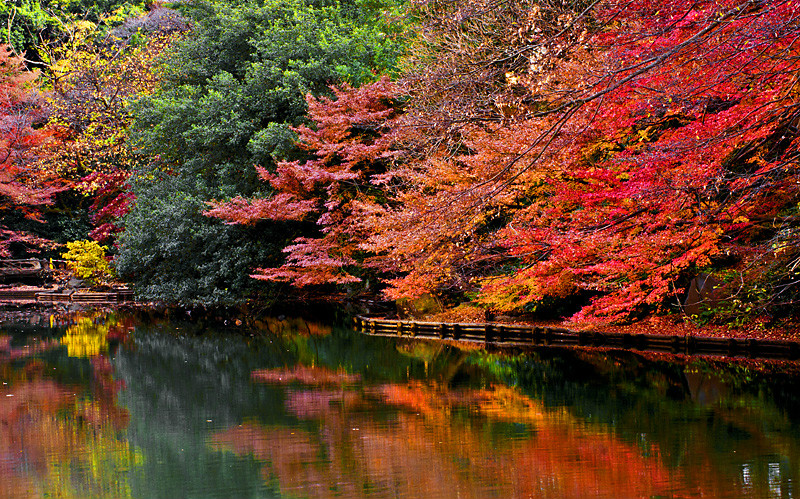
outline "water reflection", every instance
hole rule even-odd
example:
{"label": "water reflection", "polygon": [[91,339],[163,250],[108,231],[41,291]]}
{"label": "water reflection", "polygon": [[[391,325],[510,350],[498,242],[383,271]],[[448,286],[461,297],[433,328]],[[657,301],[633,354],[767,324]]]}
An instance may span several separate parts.
{"label": "water reflection", "polygon": [[[681,479],[678,473],[672,473],[661,464],[656,448],[644,457],[638,447],[618,441],[609,431],[584,427],[564,410],[550,410],[507,387],[495,386],[482,390],[455,390],[414,382],[407,384],[388,384],[356,390],[330,390],[324,391],[287,388],[286,409],[306,423],[293,428],[248,424],[215,433],[210,440],[212,449],[231,451],[239,455],[252,455],[266,463],[262,471],[265,480],[276,480],[282,494],[295,497],[417,497],[446,498],[530,497],[555,498],[601,497],[626,498],[664,496],[671,493],[671,484]],[[375,418],[371,411],[381,406],[392,411],[383,418]]]}
{"label": "water reflection", "polygon": [[[52,352],[59,348],[61,342],[53,338],[24,335],[20,338],[24,343],[16,346],[14,335],[3,334],[0,338],[0,375],[2,382],[0,393],[0,497],[9,498],[57,497],[62,498],[106,497],[113,498],[132,497],[126,477],[127,472],[142,462],[142,457],[120,434],[128,422],[128,413],[116,404],[116,394],[120,387],[112,378],[113,370],[107,358],[95,358],[86,361],[91,374],[90,383],[71,383],[69,379],[73,372],[64,368],[69,362],[53,362]],[[91,335],[93,327],[84,325],[82,329]],[[47,336],[51,331],[39,330]]]}
{"label": "water reflection", "polygon": [[66,318],[0,329],[0,498],[81,497],[120,497],[467,498],[655,498],[660,497],[793,498],[800,467],[800,405],[797,374],[781,371],[766,375],[756,368],[703,361],[672,362],[656,356],[647,359],[627,353],[542,350],[517,357],[461,350],[433,343],[398,343],[392,339],[364,337],[346,328],[297,320],[228,321],[180,320],[118,314]]}

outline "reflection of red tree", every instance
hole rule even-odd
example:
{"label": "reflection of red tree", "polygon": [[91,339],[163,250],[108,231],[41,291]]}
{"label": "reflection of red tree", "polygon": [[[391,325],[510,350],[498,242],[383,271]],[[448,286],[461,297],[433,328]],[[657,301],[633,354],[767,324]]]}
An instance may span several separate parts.
{"label": "reflection of red tree", "polygon": [[328,477],[319,464],[320,443],[306,432],[280,428],[267,429],[254,425],[243,425],[212,438],[212,446],[216,448],[231,448],[238,454],[252,455],[259,459],[268,460],[272,464],[263,470],[265,480],[270,481],[272,473],[278,474],[282,494],[298,493],[299,496],[318,497],[332,496],[328,490]]}
{"label": "reflection of red tree", "polygon": [[65,438],[63,432],[54,431],[54,415],[68,405],[74,393],[49,380],[37,380],[29,382],[15,383],[12,389],[3,391],[0,401],[0,453],[3,457],[0,461],[0,497],[40,497],[27,475],[20,474],[20,470],[31,469],[41,475],[45,471],[48,457],[56,453],[68,454],[75,451],[71,442]]}
{"label": "reflection of red tree", "polygon": [[328,324],[308,321],[301,318],[287,318],[279,319],[270,317],[253,321],[252,326],[259,330],[281,335],[287,333],[293,335],[299,334],[301,336],[325,336],[331,334],[332,330],[331,326]]}
{"label": "reflection of red tree", "polygon": [[59,346],[59,342],[51,340],[49,341],[43,341],[31,346],[26,346],[23,348],[16,348],[11,346],[11,336],[0,335],[0,362],[10,361],[12,360],[24,358],[37,353]]}
{"label": "reflection of red tree", "polygon": [[129,414],[127,410],[118,406],[117,401],[117,394],[124,386],[124,382],[113,379],[113,367],[106,356],[98,356],[91,359],[93,370],[92,396],[94,403],[91,411],[84,411],[84,416],[86,420],[98,425],[108,421],[118,430],[127,427],[129,420]]}
{"label": "reflection of red tree", "polygon": [[[69,473],[65,475],[60,463],[68,462],[73,468],[90,467],[96,473],[104,456],[118,451],[126,459],[130,459],[127,447],[114,437],[107,438],[126,426],[128,421],[128,412],[116,406],[116,394],[120,387],[112,378],[113,368],[106,357],[92,358],[93,376],[91,399],[79,394],[84,388],[75,386],[66,386],[45,378],[50,369],[39,359],[27,359],[22,367],[8,362],[13,360],[17,362],[45,349],[58,346],[59,342],[42,342],[26,348],[11,348],[5,338],[0,336],[0,378],[9,381],[0,388],[0,498],[16,498],[41,497],[51,492],[58,497],[59,486],[69,487]],[[116,477],[107,477],[97,474],[94,485],[116,494]]]}
{"label": "reflection of red tree", "polygon": [[[644,448],[622,441],[606,430],[593,430],[582,425],[562,411],[545,410],[541,405],[506,388],[452,392],[413,385],[386,385],[362,393],[343,391],[314,392],[290,391],[287,395],[287,408],[298,417],[319,420],[319,432],[245,425],[214,435],[211,446],[268,461],[264,469],[265,479],[277,478],[282,493],[308,497],[540,497],[577,498],[581,497],[634,498],[661,495],[679,498],[681,477],[661,465],[657,448]],[[523,423],[525,430],[518,439],[492,440],[492,425],[504,422]],[[359,408],[375,401],[394,407],[393,417],[383,422],[367,417]],[[454,417],[459,410],[473,413],[467,418]]]}
{"label": "reflection of red tree", "polygon": [[341,390],[337,391],[316,390],[312,391],[300,390],[290,392],[285,403],[287,411],[292,414],[301,419],[323,419],[330,410],[330,405],[337,405],[346,406],[351,410],[365,403],[360,394],[354,391],[345,391]]}
{"label": "reflection of red tree", "polygon": [[123,315],[121,316],[114,316],[113,321],[106,317],[106,321],[109,326],[107,337],[110,340],[123,341],[127,339],[131,331],[134,331],[136,320],[132,315]]}
{"label": "reflection of red tree", "polygon": [[358,382],[360,379],[360,375],[349,374],[342,371],[336,371],[323,367],[312,367],[299,365],[289,369],[262,369],[253,371],[251,375],[253,380],[262,382],[278,384],[299,383],[309,385],[324,385],[347,384]]}

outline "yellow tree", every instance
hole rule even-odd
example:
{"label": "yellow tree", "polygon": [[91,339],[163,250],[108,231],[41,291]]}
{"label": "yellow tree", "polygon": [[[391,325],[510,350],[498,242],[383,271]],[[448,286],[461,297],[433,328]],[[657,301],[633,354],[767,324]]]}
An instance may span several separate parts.
{"label": "yellow tree", "polygon": [[42,167],[58,175],[75,180],[77,189],[87,196],[93,197],[92,212],[96,227],[91,234],[97,240],[108,239],[117,229],[114,225],[115,219],[125,213],[130,197],[123,189],[130,171],[139,159],[128,146],[128,129],[132,122],[129,103],[138,97],[150,93],[158,82],[155,70],[155,61],[174,36],[173,32],[151,34],[147,37],[134,38],[138,43],[127,42],[107,36],[99,40],[97,26],[85,20],[75,24],[70,42],[63,45],[52,54],[54,61],[49,69],[53,92],[50,100],[51,116],[46,128],[57,140],[49,143],[42,160]]}

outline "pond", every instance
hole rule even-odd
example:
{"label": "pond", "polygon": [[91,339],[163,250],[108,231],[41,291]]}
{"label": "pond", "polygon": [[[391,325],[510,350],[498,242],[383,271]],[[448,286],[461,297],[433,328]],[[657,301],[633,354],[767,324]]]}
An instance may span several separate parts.
{"label": "pond", "polygon": [[5,498],[504,498],[790,498],[796,496],[800,467],[800,379],[796,369],[695,359],[679,359],[630,353],[548,349],[512,354],[460,349],[441,344],[364,336],[347,327],[292,319],[267,319],[239,325],[119,313],[73,316],[63,325],[56,318],[0,326],[0,497]]}

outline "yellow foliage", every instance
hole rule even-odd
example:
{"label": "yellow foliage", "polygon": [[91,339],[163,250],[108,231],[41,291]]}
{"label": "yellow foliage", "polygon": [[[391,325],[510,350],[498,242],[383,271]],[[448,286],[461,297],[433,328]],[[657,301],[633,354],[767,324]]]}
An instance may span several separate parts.
{"label": "yellow foliage", "polygon": [[[39,153],[40,167],[77,182],[91,172],[114,172],[120,170],[130,170],[138,157],[127,145],[128,131],[132,118],[128,105],[130,101],[153,90],[157,84],[153,61],[169,43],[170,37],[152,37],[145,46],[123,48],[95,42],[94,38],[99,31],[89,23],[82,22],[70,26],[71,39],[66,43],[54,48],[45,57],[49,65],[52,90],[49,94],[50,118],[46,128],[57,140],[50,141]],[[89,194],[94,194],[79,184],[78,188]]]}
{"label": "yellow foliage", "polygon": [[75,241],[67,243],[68,251],[61,256],[68,262],[69,269],[79,278],[87,280],[94,283],[101,283],[108,282],[113,275],[107,259],[105,252],[108,248],[100,245],[95,241],[86,240],[82,241]]}
{"label": "yellow foliage", "polygon": [[486,278],[480,280],[482,291],[476,303],[485,308],[501,312],[517,311],[537,300],[541,299],[536,284],[531,282],[513,282],[506,276],[494,276]]}
{"label": "yellow foliage", "polygon": [[584,161],[589,165],[593,165],[606,159],[613,153],[620,150],[619,145],[615,142],[607,140],[600,140],[584,148],[582,152]]}

